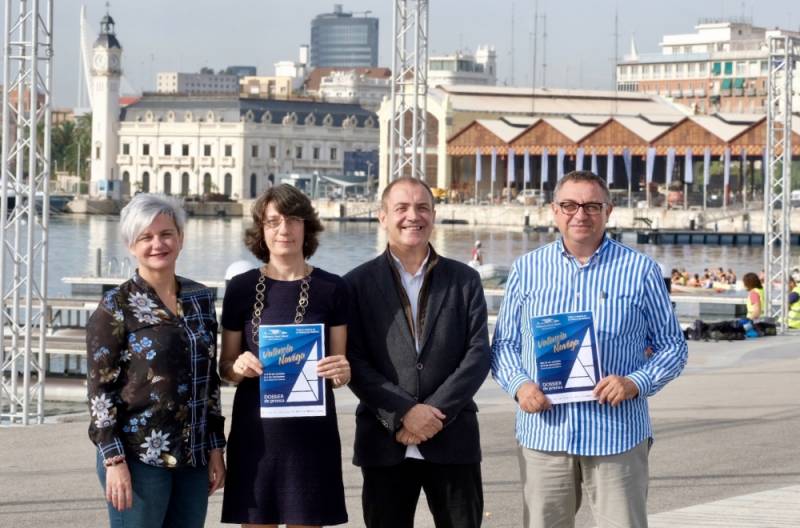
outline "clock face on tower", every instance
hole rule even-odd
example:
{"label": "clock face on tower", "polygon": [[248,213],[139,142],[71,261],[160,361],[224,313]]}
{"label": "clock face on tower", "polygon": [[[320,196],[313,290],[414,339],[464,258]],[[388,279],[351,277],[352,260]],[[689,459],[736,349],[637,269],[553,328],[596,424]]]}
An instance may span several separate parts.
{"label": "clock face on tower", "polygon": [[97,70],[104,70],[107,66],[107,61],[108,59],[106,55],[102,53],[99,53],[94,56],[93,63]]}
{"label": "clock face on tower", "polygon": [[115,55],[112,55],[110,58],[110,61],[111,69],[118,72],[120,64],[119,58]]}

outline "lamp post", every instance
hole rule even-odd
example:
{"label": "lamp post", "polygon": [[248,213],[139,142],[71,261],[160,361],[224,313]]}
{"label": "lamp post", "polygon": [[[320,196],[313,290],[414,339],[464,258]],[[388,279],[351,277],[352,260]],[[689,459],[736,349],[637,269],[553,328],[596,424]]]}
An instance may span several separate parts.
{"label": "lamp post", "polygon": [[368,200],[372,195],[372,175],[371,171],[373,164],[371,161],[367,160],[366,162],[367,166],[367,186],[365,194]]}

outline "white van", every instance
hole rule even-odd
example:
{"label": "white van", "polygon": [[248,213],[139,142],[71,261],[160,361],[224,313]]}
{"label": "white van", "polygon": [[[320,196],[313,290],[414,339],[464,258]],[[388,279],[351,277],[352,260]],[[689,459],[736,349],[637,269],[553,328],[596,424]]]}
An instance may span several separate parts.
{"label": "white van", "polygon": [[793,190],[790,194],[790,203],[792,207],[800,207],[800,190]]}

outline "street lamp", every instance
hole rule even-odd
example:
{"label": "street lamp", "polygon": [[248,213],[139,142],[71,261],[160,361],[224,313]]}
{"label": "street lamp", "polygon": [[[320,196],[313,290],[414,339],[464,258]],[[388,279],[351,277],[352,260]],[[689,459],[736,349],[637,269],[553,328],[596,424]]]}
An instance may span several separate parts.
{"label": "street lamp", "polygon": [[368,170],[367,171],[367,181],[366,196],[368,199],[372,197],[372,176],[371,169],[374,163],[368,160],[366,162]]}

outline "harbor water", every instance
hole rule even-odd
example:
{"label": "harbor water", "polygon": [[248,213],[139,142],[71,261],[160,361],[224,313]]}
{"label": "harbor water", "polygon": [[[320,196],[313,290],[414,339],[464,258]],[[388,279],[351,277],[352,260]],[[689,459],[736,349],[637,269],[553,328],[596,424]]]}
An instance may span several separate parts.
{"label": "harbor water", "polygon": [[[102,250],[102,275],[129,276],[133,266],[133,260],[119,238],[119,219],[115,216],[90,216],[66,215],[52,218],[49,227],[49,244],[48,297],[70,296],[70,287],[62,282],[62,276],[95,276],[97,248]],[[243,235],[250,219],[238,218],[192,218],[187,221],[184,248],[178,262],[178,273],[196,280],[222,280],[227,267],[234,261],[245,260],[258,264],[243,244]],[[458,225],[437,225],[432,236],[432,244],[441,255],[466,262],[470,259],[472,245],[477,239],[482,241],[484,262],[509,267],[515,258],[553,240],[556,235],[551,233],[524,232],[520,229],[478,227]],[[732,268],[740,278],[748,271],[759,272],[763,267],[763,248],[759,246],[669,245],[636,244],[635,233],[626,233],[622,241],[655,258],[667,271],[673,268],[684,268],[691,273],[702,273],[704,268]],[[377,223],[348,223],[326,222],[317,253],[311,259],[312,264],[337,274],[343,274],[384,250],[386,242],[385,235]],[[792,247],[792,263],[800,259],[800,248]]]}

